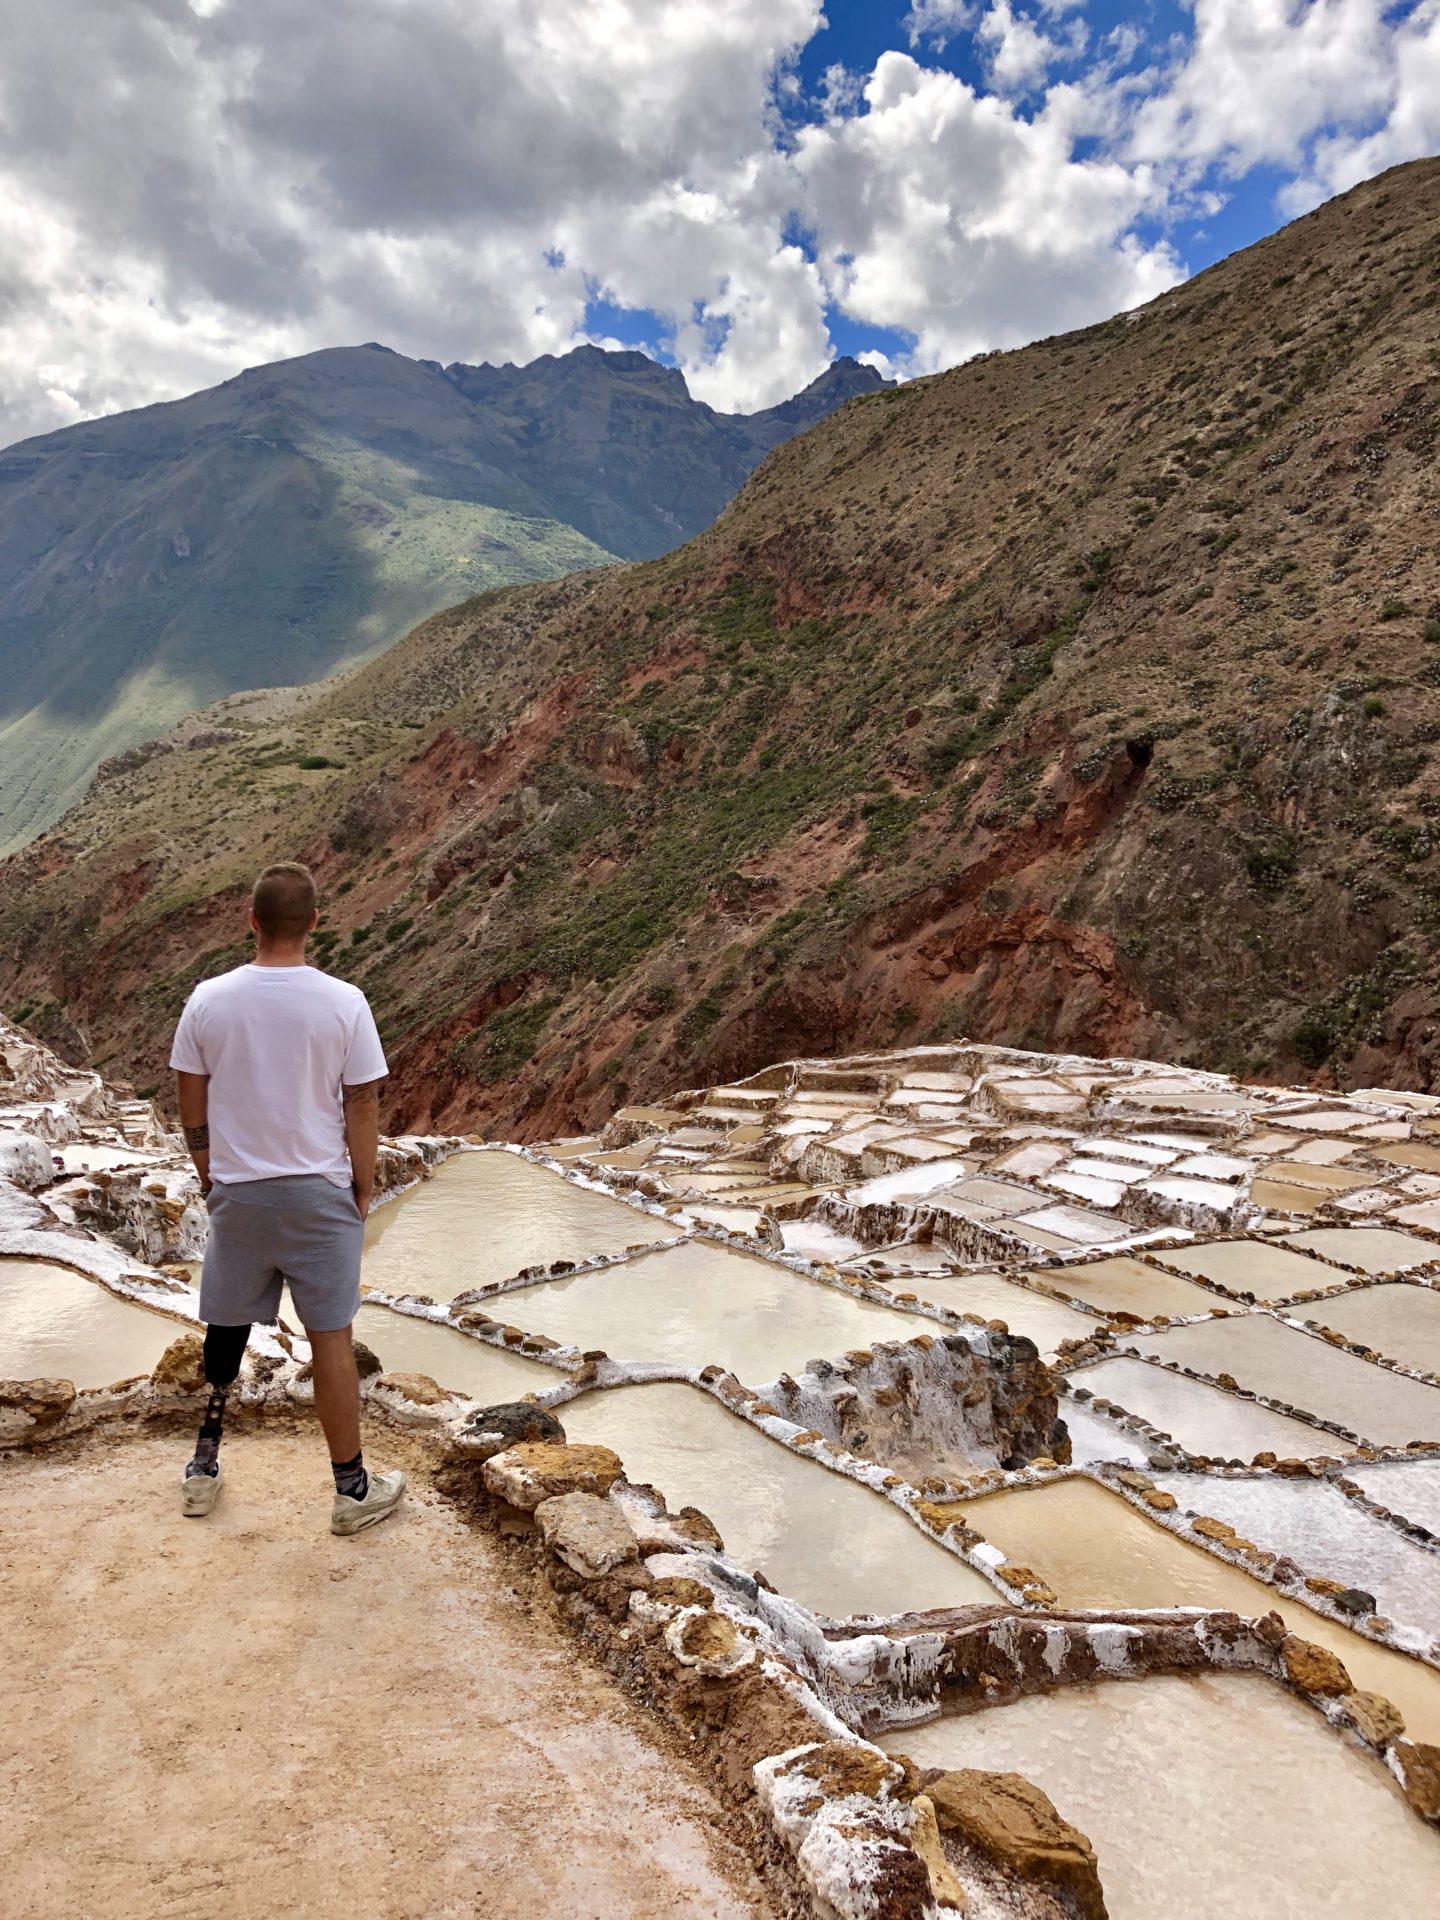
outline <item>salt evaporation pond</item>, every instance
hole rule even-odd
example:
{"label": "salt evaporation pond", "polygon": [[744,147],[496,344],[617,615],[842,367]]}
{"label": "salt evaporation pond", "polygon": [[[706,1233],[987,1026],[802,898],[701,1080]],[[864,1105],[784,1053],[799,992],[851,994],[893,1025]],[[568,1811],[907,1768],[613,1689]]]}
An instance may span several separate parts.
{"label": "salt evaporation pond", "polygon": [[1067,1426],[1072,1445],[1073,1464],[1119,1462],[1145,1468],[1149,1459],[1148,1450],[1103,1414],[1093,1412],[1084,1404],[1066,1395],[1060,1401],[1060,1413]]}
{"label": "salt evaporation pond", "polygon": [[[1115,1256],[1083,1265],[1049,1269],[1035,1275],[1047,1284],[1093,1306],[1101,1314],[1125,1313],[1147,1321],[1160,1314],[1177,1317],[1212,1311],[1217,1303],[1214,1295],[1189,1281],[1161,1272],[1130,1256]],[[1163,1258],[1170,1259],[1174,1250],[1166,1248]]]}
{"label": "salt evaporation pond", "polygon": [[1380,1505],[1440,1537],[1440,1457],[1427,1459],[1347,1466],[1344,1474]]}
{"label": "salt evaporation pond", "polygon": [[1399,1271],[1440,1260],[1440,1244],[1391,1228],[1374,1227],[1337,1228],[1312,1229],[1286,1236],[1283,1244],[1292,1247],[1305,1247],[1325,1258],[1367,1273]]}
{"label": "salt evaporation pond", "polygon": [[1366,1288],[1304,1308],[1309,1316],[1394,1360],[1431,1373],[1440,1374],[1440,1290],[1395,1282]]}
{"label": "salt evaporation pond", "polygon": [[363,1305],[354,1323],[355,1337],[371,1348],[388,1372],[411,1372],[426,1375],[445,1388],[454,1389],[488,1405],[516,1400],[564,1383],[565,1375],[559,1370],[427,1321],[381,1307]]}
{"label": "salt evaporation pond", "polygon": [[1156,1676],[1089,1687],[1068,1687],[976,1714],[886,1734],[880,1744],[925,1766],[1016,1771],[1039,1786],[1094,1845],[1110,1920],[1315,1920],[1322,1915],[1387,1915],[1406,1920],[1434,1910],[1440,1839],[1409,1810],[1374,1759],[1339,1738],[1313,1709],[1261,1675]]}
{"label": "salt evaporation pond", "polygon": [[1260,1452],[1271,1451],[1282,1457],[1311,1458],[1325,1453],[1338,1458],[1345,1450],[1344,1443],[1321,1430],[1198,1381],[1154,1367],[1135,1359],[1119,1357],[1102,1361],[1071,1376],[1072,1384],[1082,1386],[1134,1413],[1174,1439],[1187,1453],[1248,1463]]}
{"label": "salt evaporation pond", "polygon": [[[1213,1376],[1225,1371],[1247,1389],[1284,1401],[1315,1417],[1335,1421],[1374,1445],[1403,1445],[1415,1439],[1440,1439],[1440,1389],[1386,1370],[1265,1314],[1249,1314],[1133,1337],[1132,1343],[1145,1352],[1172,1359]],[[1344,1443],[1332,1443],[1320,1450],[1338,1454]]]}
{"label": "salt evaporation pond", "polygon": [[367,1222],[363,1278],[368,1285],[393,1293],[419,1293],[444,1302],[463,1290],[511,1278],[527,1266],[623,1252],[628,1246],[674,1238],[680,1231],[667,1221],[577,1185],[513,1153],[496,1151],[454,1154],[423,1184],[373,1212]]}
{"label": "salt evaporation pond", "polygon": [[1325,1576],[1373,1595],[1376,1612],[1394,1622],[1406,1644],[1423,1652],[1440,1634],[1440,1560],[1325,1481],[1281,1479],[1270,1475],[1250,1478],[1175,1472],[1153,1475],[1156,1485],[1174,1496],[1182,1510],[1219,1519],[1262,1548],[1291,1557],[1306,1576]]}
{"label": "salt evaporation pond", "polygon": [[1058,1301],[1008,1281],[994,1272],[931,1275],[911,1281],[907,1289],[926,1301],[960,1313],[973,1313],[988,1321],[993,1318],[1003,1319],[1010,1331],[1032,1339],[1044,1355],[1054,1353],[1063,1338],[1085,1339],[1104,1324]]}
{"label": "salt evaporation pond", "polygon": [[616,1360],[666,1362],[689,1369],[717,1363],[751,1386],[773,1381],[782,1371],[799,1372],[811,1358],[828,1358],[881,1341],[901,1341],[942,1331],[934,1322],[875,1305],[783,1267],[704,1240],[695,1239],[619,1266],[524,1288],[505,1295],[503,1313],[513,1324],[585,1350],[600,1348]]}
{"label": "salt evaporation pond", "polygon": [[778,1590],[831,1617],[999,1603],[1001,1595],[981,1575],[933,1542],[880,1495],[786,1449],[694,1387],[664,1383],[593,1392],[557,1410],[570,1441],[610,1446],[621,1456],[629,1481],[657,1486],[672,1511],[691,1504],[710,1516],[722,1534],[727,1554],[747,1571],[761,1570]]}
{"label": "salt evaporation pond", "polygon": [[0,1379],[68,1379],[78,1388],[103,1386],[150,1372],[167,1347],[187,1329],[169,1317],[121,1299],[99,1283],[62,1266],[37,1260],[0,1257]]}
{"label": "salt evaporation pond", "polygon": [[[1167,1249],[1162,1256],[1168,1264],[1210,1279],[1236,1293],[1252,1293],[1256,1300],[1267,1304],[1292,1297],[1295,1293],[1334,1284],[1339,1276],[1319,1262],[1272,1243],[1236,1239]],[[1212,1310],[1218,1303],[1212,1296],[1206,1306]]]}
{"label": "salt evaporation pond", "polygon": [[1355,1687],[1382,1693],[1401,1709],[1413,1737],[1432,1743],[1440,1737],[1440,1671],[1368,1640],[1306,1607],[1284,1600],[1274,1589],[1144,1516],[1122,1498],[1086,1479],[1072,1478],[1037,1487],[1004,1491],[969,1503],[965,1519],[1013,1562],[1034,1569],[1057,1593],[1062,1605],[1086,1608],[1148,1609],[1185,1606],[1230,1610],[1250,1619],[1276,1611],[1292,1632],[1329,1649],[1344,1663]]}

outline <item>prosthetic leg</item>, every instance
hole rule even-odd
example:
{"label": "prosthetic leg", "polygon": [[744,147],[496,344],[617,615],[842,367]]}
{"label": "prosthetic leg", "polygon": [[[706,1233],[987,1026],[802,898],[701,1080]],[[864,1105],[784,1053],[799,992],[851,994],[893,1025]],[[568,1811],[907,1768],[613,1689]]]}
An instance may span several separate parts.
{"label": "prosthetic leg", "polygon": [[185,1470],[183,1511],[187,1517],[201,1517],[212,1511],[219,1494],[221,1475],[219,1452],[228,1393],[238,1374],[250,1330],[249,1324],[241,1326],[208,1325],[204,1342],[204,1373],[210,1392],[197,1439],[195,1453]]}

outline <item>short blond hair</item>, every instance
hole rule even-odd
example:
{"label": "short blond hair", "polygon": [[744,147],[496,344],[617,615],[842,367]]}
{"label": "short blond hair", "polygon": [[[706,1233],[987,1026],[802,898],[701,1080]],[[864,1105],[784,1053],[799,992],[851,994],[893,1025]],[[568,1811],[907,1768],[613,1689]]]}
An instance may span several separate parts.
{"label": "short blond hair", "polygon": [[253,886],[251,906],[261,934],[267,939],[292,941],[303,937],[310,929],[317,905],[317,890],[313,876],[307,867],[297,861],[269,865],[258,876]]}

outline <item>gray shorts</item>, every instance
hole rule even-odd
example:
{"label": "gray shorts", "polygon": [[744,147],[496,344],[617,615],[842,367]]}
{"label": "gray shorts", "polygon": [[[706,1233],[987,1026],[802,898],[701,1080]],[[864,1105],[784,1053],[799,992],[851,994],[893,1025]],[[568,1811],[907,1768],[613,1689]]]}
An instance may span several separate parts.
{"label": "gray shorts", "polygon": [[210,1222],[201,1281],[199,1313],[203,1323],[232,1326],[273,1323],[279,1315],[283,1282],[288,1281],[294,1308],[305,1328],[316,1332],[335,1331],[350,1325],[358,1310],[364,1227],[351,1192],[320,1176],[293,1176],[213,1185],[206,1201]]}

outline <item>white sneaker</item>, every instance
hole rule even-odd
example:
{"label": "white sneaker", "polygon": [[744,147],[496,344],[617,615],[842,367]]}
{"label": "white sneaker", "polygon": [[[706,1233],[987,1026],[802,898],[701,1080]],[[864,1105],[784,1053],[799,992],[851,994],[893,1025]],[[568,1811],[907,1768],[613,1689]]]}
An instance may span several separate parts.
{"label": "white sneaker", "polygon": [[183,1481],[183,1503],[182,1510],[185,1517],[207,1517],[213,1510],[220,1492],[222,1469],[218,1468],[215,1474],[203,1473],[187,1474]]}
{"label": "white sneaker", "polygon": [[362,1500],[336,1493],[332,1507],[331,1532],[341,1535],[352,1535],[369,1527],[385,1517],[397,1506],[407,1488],[407,1476],[399,1470],[384,1473],[369,1472],[367,1492]]}

